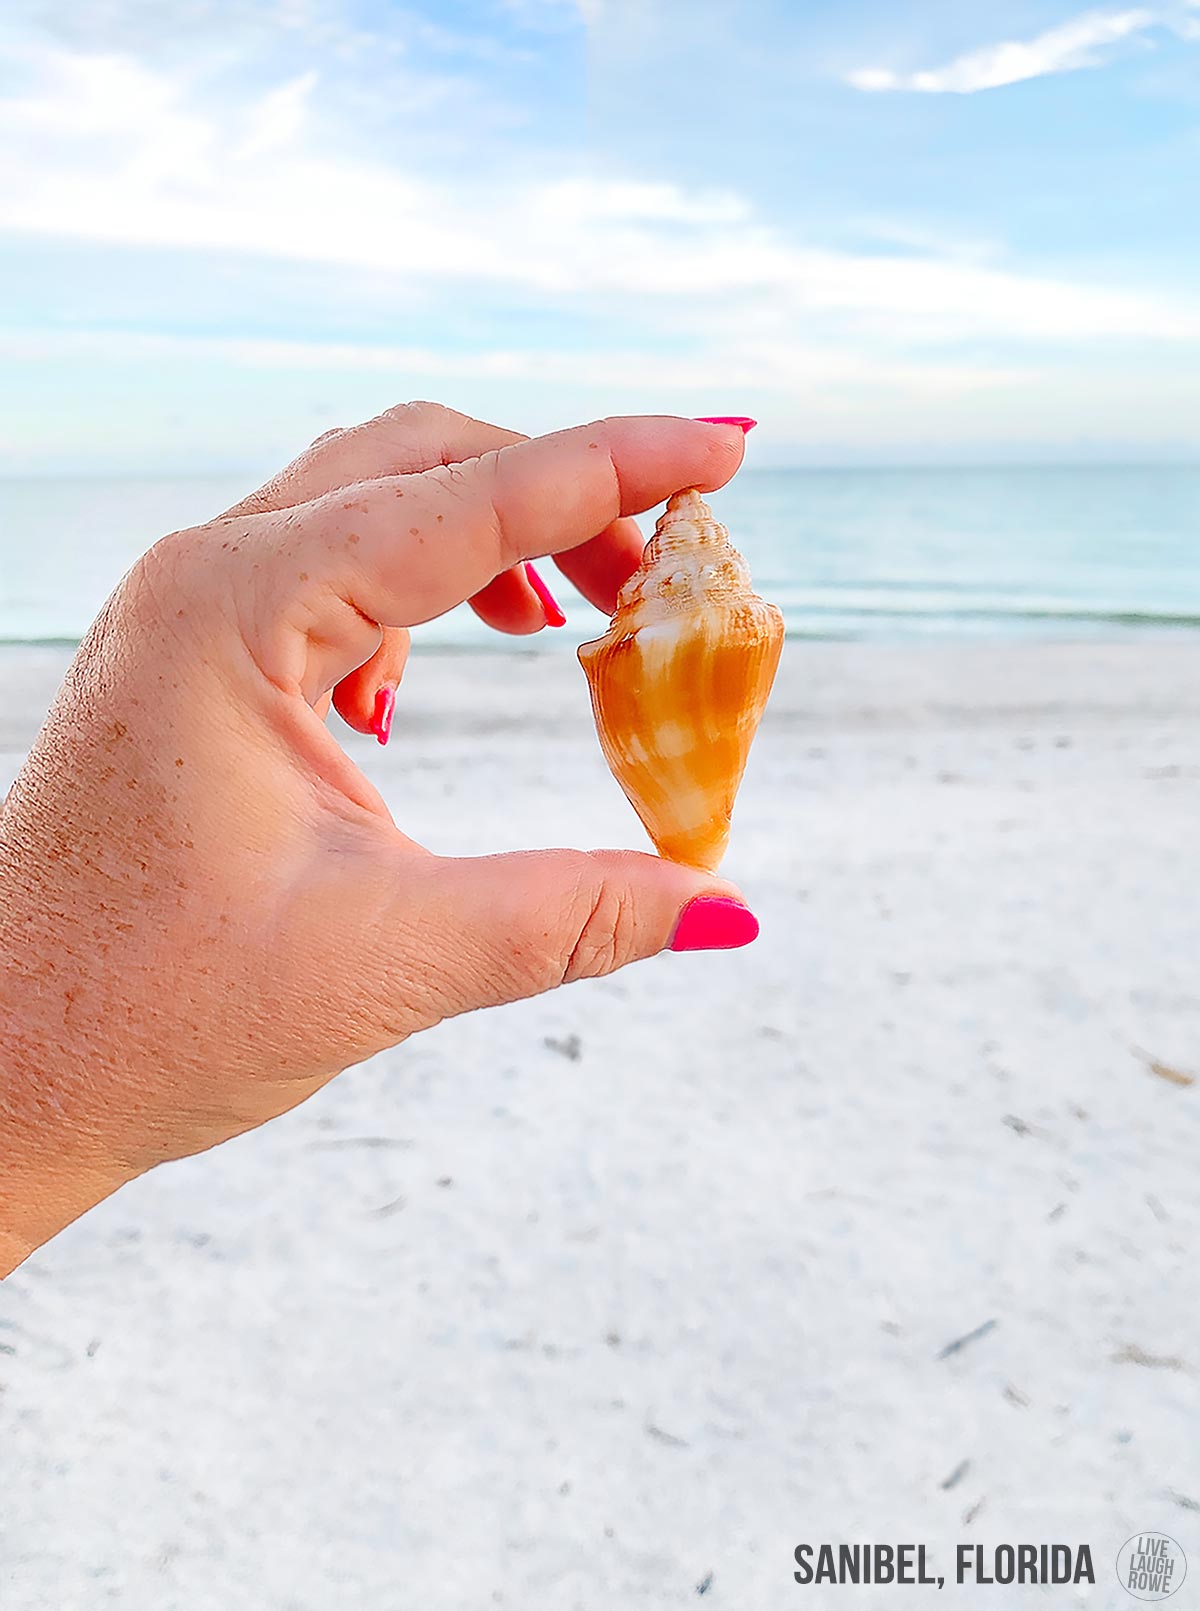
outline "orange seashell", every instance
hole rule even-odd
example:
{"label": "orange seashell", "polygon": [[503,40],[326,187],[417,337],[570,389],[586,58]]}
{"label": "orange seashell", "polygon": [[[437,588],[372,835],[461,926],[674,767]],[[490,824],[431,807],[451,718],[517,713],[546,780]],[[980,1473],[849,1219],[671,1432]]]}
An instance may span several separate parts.
{"label": "orange seashell", "polygon": [[673,495],[644,553],[640,567],[621,590],[608,633],[578,650],[589,684],[600,744],[609,766],[663,858],[714,871],[719,865],[728,841],[733,804],[778,665],[784,634],[782,613],[753,592],[746,563],[695,489]]}

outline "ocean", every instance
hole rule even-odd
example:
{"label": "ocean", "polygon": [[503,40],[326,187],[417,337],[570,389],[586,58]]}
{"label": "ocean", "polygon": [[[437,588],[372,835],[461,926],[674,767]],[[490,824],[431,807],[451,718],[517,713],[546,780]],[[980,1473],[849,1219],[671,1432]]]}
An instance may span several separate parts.
{"label": "ocean", "polygon": [[[747,470],[711,501],[750,563],[759,590],[782,607],[792,636],[846,639],[985,636],[1067,637],[1200,632],[1200,466],[1060,468]],[[243,496],[249,483],[245,475],[186,478],[0,479],[0,642],[76,641],[126,567],[162,533],[202,521]],[[498,641],[465,607],[420,629],[423,641],[460,648]],[[554,580],[571,622],[563,633],[541,635],[539,647],[594,635],[601,620],[559,577]]]}

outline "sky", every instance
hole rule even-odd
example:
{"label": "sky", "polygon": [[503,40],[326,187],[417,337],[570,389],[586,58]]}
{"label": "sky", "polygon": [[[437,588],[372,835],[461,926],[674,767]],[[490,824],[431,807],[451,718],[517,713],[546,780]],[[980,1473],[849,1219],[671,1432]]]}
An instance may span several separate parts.
{"label": "sky", "polygon": [[1081,9],[1067,0],[957,1],[643,0],[198,0],[8,0],[0,24],[0,473],[202,473],[275,467],[320,432],[414,397],[432,397],[520,430],[542,431],[612,412],[747,413],[758,417],[757,462],[819,464],[1195,460],[1200,449],[1200,0]]}

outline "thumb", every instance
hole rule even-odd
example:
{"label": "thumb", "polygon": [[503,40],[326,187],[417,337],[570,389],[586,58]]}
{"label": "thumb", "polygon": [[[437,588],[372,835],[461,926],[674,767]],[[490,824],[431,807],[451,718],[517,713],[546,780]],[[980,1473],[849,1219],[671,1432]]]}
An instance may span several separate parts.
{"label": "thumb", "polygon": [[731,948],[748,944],[758,934],[758,924],[733,886],[701,871],[635,852],[558,850],[455,859],[430,858],[422,866],[422,891],[415,910],[411,882],[404,893],[405,924],[415,924],[442,1016],[523,999],[572,980],[603,976],[670,947],[677,950]]}

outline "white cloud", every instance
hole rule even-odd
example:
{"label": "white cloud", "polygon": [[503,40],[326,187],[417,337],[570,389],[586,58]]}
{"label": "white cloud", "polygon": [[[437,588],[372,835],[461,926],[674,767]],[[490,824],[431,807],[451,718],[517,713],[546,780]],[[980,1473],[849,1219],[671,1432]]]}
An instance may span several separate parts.
{"label": "white cloud", "polygon": [[132,246],[215,251],[385,272],[392,284],[419,285],[441,295],[470,285],[586,317],[621,303],[658,346],[657,331],[714,349],[724,328],[767,321],[773,336],[759,344],[764,365],[773,346],[810,332],[889,345],[974,340],[1090,341],[1116,337],[1193,342],[1200,338],[1200,303],[1025,275],[939,252],[868,254],[813,248],[764,225],[740,197],[643,180],[584,175],[548,181],[511,172],[468,189],[364,159],[342,157],[306,131],[304,112],[320,91],[311,73],[245,105],[200,104],[190,84],[127,58],[47,51],[35,82],[21,97],[0,102],[0,139],[7,151],[0,177],[0,229]]}
{"label": "white cloud", "polygon": [[174,141],[182,127],[208,133],[208,123],[183,112],[178,90],[166,77],[149,71],[131,57],[110,53],[48,49],[3,50],[13,67],[24,67],[34,81],[26,93],[0,98],[0,124],[15,137],[42,138],[58,146],[80,136],[127,136],[134,140],[147,130],[158,138],[165,133]]}
{"label": "white cloud", "polygon": [[564,221],[586,224],[590,220],[647,220],[660,223],[729,224],[744,221],[750,214],[744,199],[728,192],[689,192],[669,183],[575,177],[542,187],[539,193],[544,205],[558,212]]}
{"label": "white cloud", "polygon": [[[330,112],[329,73],[281,74],[279,85],[221,94],[214,73],[62,48],[25,52],[22,90],[0,101],[0,227],[13,236],[175,251],[160,324],[198,289],[228,284],[240,335],[201,308],[194,323],[216,333],[186,334],[127,317],[136,328],[104,328],[89,286],[79,295],[78,328],[0,329],[0,358],[36,376],[83,377],[81,395],[102,395],[109,384],[157,401],[113,420],[131,456],[176,428],[155,422],[179,414],[236,457],[247,433],[264,443],[306,429],[327,402],[339,417],[407,395],[450,395],[458,405],[547,427],[568,418],[638,406],[698,414],[727,405],[762,412],[807,444],[842,435],[900,440],[906,431],[985,434],[1055,404],[1073,423],[1110,406],[1150,344],[1178,369],[1200,345],[1200,293],[1175,297],[1012,271],[998,248],[958,250],[894,220],[870,230],[874,251],[831,250],[771,224],[738,193],[582,168],[569,151],[519,164],[481,142],[477,174],[448,184],[431,159],[366,141],[349,151]],[[55,405],[54,417],[21,414],[6,434],[35,445],[88,436]],[[1119,342],[1109,384],[1058,385]],[[242,416],[188,415],[186,399],[243,396]],[[286,310],[290,286],[331,314],[297,326]],[[312,339],[269,339],[261,332],[297,328]],[[280,288],[279,303],[264,307],[262,284]],[[1175,400],[1135,423],[1170,418]],[[192,452],[191,424],[171,452]],[[261,289],[238,303],[250,279]]]}
{"label": "white cloud", "polygon": [[305,117],[305,105],[318,80],[317,72],[310,71],[268,92],[249,115],[249,128],[236,154],[242,160],[291,144],[300,132]]}
{"label": "white cloud", "polygon": [[1102,65],[1113,47],[1155,26],[1164,18],[1151,9],[1137,8],[1115,12],[1095,11],[1084,13],[1027,41],[1007,41],[973,50],[938,68],[902,74],[886,68],[861,68],[846,75],[851,86],[867,92],[902,90],[918,92],[968,94],[1040,77]]}
{"label": "white cloud", "polygon": [[947,396],[1014,386],[1031,380],[1029,368],[869,357],[819,345],[736,338],[705,350],[665,356],[641,348],[556,350],[509,348],[451,352],[418,346],[180,335],[110,330],[0,329],[0,356],[11,362],[33,363],[84,358],[115,365],[179,362],[268,370],[366,374],[374,372],[439,380],[511,380],[663,391],[687,391],[716,385],[753,386],[786,392],[869,387],[925,396]]}

